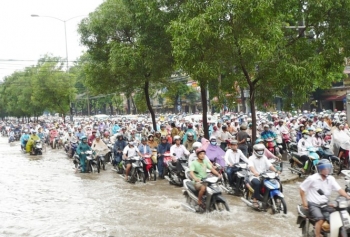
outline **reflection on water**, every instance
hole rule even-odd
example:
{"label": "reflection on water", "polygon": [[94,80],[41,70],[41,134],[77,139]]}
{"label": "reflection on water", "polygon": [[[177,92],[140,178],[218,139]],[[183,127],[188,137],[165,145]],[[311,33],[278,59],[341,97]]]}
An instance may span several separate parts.
{"label": "reflection on water", "polygon": [[301,231],[296,224],[296,205],[300,202],[298,184],[285,184],[284,188],[288,209],[288,215],[274,215],[264,212],[258,212],[249,208],[236,197],[224,195],[230,204],[231,213],[216,213],[198,214],[185,210],[181,205],[184,201],[181,188],[170,186],[167,181],[161,180],[144,184],[131,185],[110,170],[110,166],[99,174],[80,174],[74,172],[72,161],[66,157],[63,151],[53,151],[49,149],[40,157],[29,156],[20,152],[19,146],[10,146],[5,138],[0,138],[1,160],[2,168],[0,174],[0,214],[1,218],[0,227],[0,236],[116,236],[238,236],[301,236]]}

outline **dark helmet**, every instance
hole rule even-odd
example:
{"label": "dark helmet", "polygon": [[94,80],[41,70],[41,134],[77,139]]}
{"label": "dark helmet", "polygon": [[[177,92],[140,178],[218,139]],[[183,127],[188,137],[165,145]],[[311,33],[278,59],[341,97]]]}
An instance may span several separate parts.
{"label": "dark helmet", "polygon": [[142,137],[141,140],[141,142],[147,141],[147,138],[146,137]]}
{"label": "dark helmet", "polygon": [[327,175],[326,176],[329,174],[332,174],[332,170],[333,166],[332,165],[328,159],[322,159],[318,162],[317,166],[317,170],[320,175],[321,173],[321,171],[325,169],[328,169],[329,171]]}
{"label": "dark helmet", "polygon": [[188,128],[191,129],[193,128],[193,124],[189,123],[191,124],[188,124]]}

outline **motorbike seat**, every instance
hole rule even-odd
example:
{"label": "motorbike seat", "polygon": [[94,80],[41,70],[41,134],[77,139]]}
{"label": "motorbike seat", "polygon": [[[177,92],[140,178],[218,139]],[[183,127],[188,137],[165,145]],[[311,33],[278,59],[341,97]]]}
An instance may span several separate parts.
{"label": "motorbike seat", "polygon": [[168,164],[169,168],[173,170],[176,169],[177,169],[176,166],[173,165],[172,162],[169,162]]}
{"label": "motorbike seat", "polygon": [[198,192],[194,186],[194,183],[191,181],[187,181],[186,184],[187,186],[191,191],[193,193],[196,195],[198,195]]}

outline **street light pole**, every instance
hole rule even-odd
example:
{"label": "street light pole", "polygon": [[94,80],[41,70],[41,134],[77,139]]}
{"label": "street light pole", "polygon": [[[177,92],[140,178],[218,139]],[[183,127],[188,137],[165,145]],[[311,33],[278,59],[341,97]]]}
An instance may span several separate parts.
{"label": "street light pole", "polygon": [[[69,67],[68,62],[69,64],[68,55],[68,48],[67,39],[66,22],[67,22],[75,18],[86,16],[87,15],[81,15],[70,18],[66,20],[62,20],[62,19],[50,16],[41,16],[36,14],[32,14],[31,17],[43,17],[50,18],[61,21],[64,25],[65,39],[66,59],[66,71],[68,78],[69,76]],[[71,98],[69,98],[70,116],[70,121],[73,122],[73,114],[72,107]]]}

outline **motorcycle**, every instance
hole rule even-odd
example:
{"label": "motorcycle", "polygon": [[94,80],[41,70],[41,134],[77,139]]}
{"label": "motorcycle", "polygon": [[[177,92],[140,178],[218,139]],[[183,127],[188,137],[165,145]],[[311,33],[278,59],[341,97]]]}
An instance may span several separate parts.
{"label": "motorcycle", "polygon": [[109,159],[108,159],[111,165],[112,164],[113,164],[114,159],[115,159],[114,157],[113,144],[109,143],[107,143],[107,147],[109,148],[109,152],[107,153],[107,157],[109,157]]}
{"label": "motorcycle", "polygon": [[[262,184],[263,184],[260,191],[261,200],[264,201],[258,201],[259,206],[257,209],[262,211],[267,211],[268,207],[272,209],[273,214],[277,213],[281,213],[287,214],[287,207],[282,190],[282,186],[279,180],[279,177],[277,173],[270,171],[266,171],[268,172],[261,173],[260,176]],[[254,191],[250,182],[246,176],[245,182],[245,186],[243,192],[243,197],[240,199],[249,206],[256,209],[253,204],[252,196]]]}
{"label": "motorcycle", "polygon": [[156,181],[157,174],[157,170],[156,167],[153,162],[152,157],[150,154],[144,154],[143,157],[143,159],[145,170],[146,171],[148,175],[148,179]]}
{"label": "motorcycle", "polygon": [[34,155],[42,155],[42,143],[40,139],[39,140],[35,140],[33,146],[31,154]]}
{"label": "motorcycle", "polygon": [[332,163],[333,167],[333,171],[334,173],[339,175],[343,167],[342,167],[343,165],[339,158],[338,157],[334,155],[333,151],[330,149],[330,145],[328,144],[326,144],[322,146],[323,147],[318,149],[320,150],[317,150],[317,154],[319,155],[320,159],[327,159]]}
{"label": "motorcycle", "polygon": [[164,166],[164,168],[162,169],[164,169],[163,173],[165,173],[162,175],[166,176],[164,175],[169,175],[169,170],[168,163],[172,161],[172,158],[170,154],[170,151],[166,151],[163,156],[164,156],[163,162]]}
{"label": "motorcycle", "polygon": [[[238,171],[234,174],[233,179],[233,187],[230,186],[228,180],[229,180],[228,177],[227,173],[225,172],[222,173],[224,181],[222,185],[224,185],[224,187],[221,186],[222,189],[227,190],[228,190],[227,193],[230,194],[235,195],[239,195],[243,194],[245,184],[244,181],[245,178],[248,174],[247,168],[247,164],[244,162],[234,163],[233,167],[238,168]],[[238,190],[237,188],[238,185]]]}
{"label": "motorcycle", "polygon": [[[335,210],[334,212],[330,213],[329,220],[327,220],[330,226],[330,227],[323,225],[321,229],[321,233],[323,236],[336,237],[340,236],[344,237],[350,235],[350,218],[348,210],[349,206],[348,201],[344,196],[338,196],[335,201],[321,205],[321,208],[328,206],[328,205],[334,208]],[[304,208],[302,205],[298,205],[297,208],[298,212],[297,223],[302,230],[302,237],[314,236],[314,227],[316,222],[309,214],[309,210]],[[323,191],[320,188],[317,192],[321,195],[324,195]]]}
{"label": "motorcycle", "polygon": [[206,212],[210,212],[215,210],[220,211],[225,211],[223,210],[229,211],[229,207],[226,201],[223,196],[220,188],[217,183],[219,179],[216,177],[208,177],[204,179],[203,178],[202,183],[207,183],[206,192],[204,196],[203,194],[202,200],[203,206],[198,206],[198,192],[194,186],[194,182],[189,179],[184,179],[183,184],[184,189],[182,190],[184,197],[185,195],[186,202],[183,206],[194,212],[199,212],[201,213]]}
{"label": "motorcycle", "polygon": [[305,164],[304,167],[301,167],[302,163],[300,160],[301,155],[295,152],[292,152],[290,161],[291,163],[291,167],[289,167],[292,173],[296,172],[299,176],[299,177],[308,175],[313,174],[317,172],[317,165],[320,158],[318,154],[317,153],[317,148],[312,147],[308,147],[307,149],[308,153],[308,159]]}
{"label": "motorcycle", "polygon": [[265,139],[266,148],[273,154],[276,156],[279,156],[280,154],[280,148],[282,148],[282,146],[276,146],[274,142],[274,139],[272,138],[267,138],[269,139]]}
{"label": "motorcycle", "polygon": [[95,173],[93,172],[95,172],[95,168],[94,168],[95,166],[97,170],[97,163],[93,156],[93,151],[90,150],[85,152],[86,156],[87,163],[86,161],[87,170],[86,168],[87,172]]}
{"label": "motorcycle", "polygon": [[15,141],[19,141],[21,136],[21,132],[19,131],[15,131],[14,137],[15,139]]}
{"label": "motorcycle", "polygon": [[72,158],[75,154],[76,150],[78,146],[77,142],[75,140],[74,142],[70,142],[70,149],[68,145],[66,145],[65,149],[67,154],[69,158]]}
{"label": "motorcycle", "polygon": [[[132,164],[129,177],[128,180],[132,183],[136,183],[137,181],[145,183],[146,181],[145,175],[144,173],[143,166],[142,157],[136,156],[129,158],[132,163]],[[122,163],[124,171],[124,178],[125,176],[125,172],[126,168],[125,163],[123,160]]]}
{"label": "motorcycle", "polygon": [[[177,162],[180,162],[181,166],[181,168],[179,172],[177,168],[177,167],[172,164],[172,161],[168,161],[167,166],[169,170],[168,175],[166,175],[163,177],[169,181],[169,184],[173,184],[178,186],[182,186],[183,185],[183,181],[186,177],[185,176],[185,170],[187,167],[187,159],[183,157],[181,157],[177,159]],[[174,154],[173,154],[174,156],[176,155]]]}

